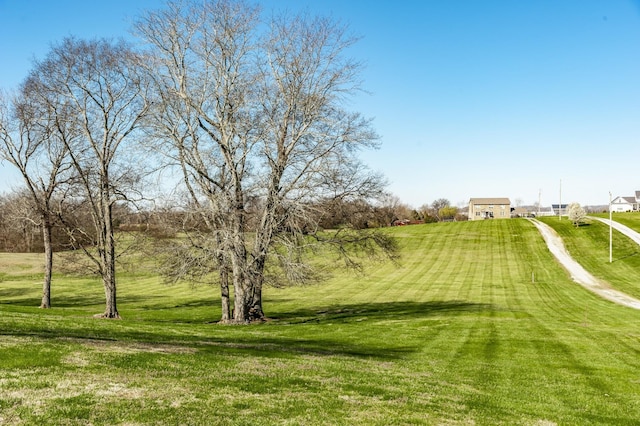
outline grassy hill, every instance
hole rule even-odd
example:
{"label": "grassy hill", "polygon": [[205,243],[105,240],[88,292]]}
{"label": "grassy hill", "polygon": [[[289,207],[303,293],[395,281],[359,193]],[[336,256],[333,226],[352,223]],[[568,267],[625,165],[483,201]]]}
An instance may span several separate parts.
{"label": "grassy hill", "polygon": [[[591,220],[578,228],[574,227],[568,219],[560,220],[555,217],[541,219],[555,229],[558,234],[562,237],[566,247],[574,259],[578,260],[583,266],[595,276],[604,280],[615,288],[632,296],[640,299],[640,246],[616,230],[613,231],[612,246],[612,260],[609,264],[609,226],[596,220]],[[640,214],[630,213],[619,213],[614,216],[614,220],[624,224],[633,229],[640,231]],[[599,214],[595,216],[608,218],[608,214]]]}
{"label": "grassy hill", "polygon": [[[55,276],[51,310],[38,310],[40,286],[37,257],[0,254],[0,424],[308,424],[351,425],[428,424],[546,425],[559,424],[636,424],[640,414],[640,312],[604,300],[574,284],[548,251],[536,229],[528,221],[521,219],[420,225],[391,229],[402,245],[400,264],[371,264],[364,275],[336,270],[330,280],[313,286],[266,290],[265,308],[272,321],[256,326],[223,326],[213,323],[219,316],[217,289],[209,287],[164,286],[151,270],[132,270],[119,276],[119,309],[125,320],[109,321],[90,318],[102,310],[102,291],[99,281],[90,277]],[[601,257],[602,234],[606,229],[595,224],[577,229],[558,227],[572,252],[581,252],[589,268],[612,280],[616,273]],[[640,272],[621,256],[613,264],[632,276],[614,285],[632,287]]]}
{"label": "grassy hill", "polygon": [[[640,212],[619,212],[612,215],[613,220],[621,223],[639,232],[640,232]],[[607,219],[609,218],[609,213],[597,213],[595,214],[590,214],[590,216],[600,217]]]}

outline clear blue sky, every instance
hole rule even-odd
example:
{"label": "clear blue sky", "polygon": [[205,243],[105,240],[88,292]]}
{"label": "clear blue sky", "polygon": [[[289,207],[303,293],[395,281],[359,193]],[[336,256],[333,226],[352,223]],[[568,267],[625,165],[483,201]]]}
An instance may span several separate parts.
{"label": "clear blue sky", "polygon": [[[404,202],[415,207],[446,197],[454,204],[464,204],[472,197],[507,197],[530,204],[537,201],[540,193],[543,206],[558,202],[562,182],[562,202],[577,201],[584,205],[607,204],[609,191],[616,195],[631,195],[640,188],[640,0],[426,0],[404,1],[343,0],[258,0],[266,11],[283,9],[331,16],[345,23],[362,39],[350,53],[367,64],[362,78],[369,93],[357,95],[351,107],[372,118],[383,143],[381,149],[362,156],[372,168],[383,172],[391,183],[389,189]],[[160,0],[0,0],[0,89],[14,89],[27,74],[33,57],[42,58],[51,44],[70,34],[83,38],[128,36],[129,21],[141,10],[162,6]],[[0,166],[0,191],[8,190],[6,182],[18,182],[8,166]]]}

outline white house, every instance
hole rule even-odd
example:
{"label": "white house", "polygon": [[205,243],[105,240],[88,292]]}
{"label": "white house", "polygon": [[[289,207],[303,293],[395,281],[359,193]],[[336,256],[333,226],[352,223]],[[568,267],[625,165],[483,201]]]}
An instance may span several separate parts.
{"label": "white house", "polygon": [[640,191],[636,191],[636,195],[634,198],[633,196],[627,197],[619,196],[611,201],[611,208],[610,206],[612,212],[623,212],[638,211],[639,202],[637,197],[640,195]]}

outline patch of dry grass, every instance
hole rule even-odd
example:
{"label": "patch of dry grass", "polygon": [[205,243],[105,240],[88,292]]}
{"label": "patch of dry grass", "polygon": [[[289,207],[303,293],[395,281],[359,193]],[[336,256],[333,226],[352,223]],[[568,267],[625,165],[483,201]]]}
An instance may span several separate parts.
{"label": "patch of dry grass", "polygon": [[193,354],[197,352],[196,348],[185,346],[164,344],[160,343],[117,341],[90,339],[68,338],[61,339],[62,340],[82,345],[82,349],[78,352],[87,353],[87,349],[99,351],[105,353],[113,352],[114,353],[138,353],[142,352],[153,353]]}
{"label": "patch of dry grass", "polygon": [[42,254],[36,253],[6,253],[0,252],[0,269],[3,273],[18,277],[18,276],[31,275],[41,273],[44,271],[44,259]]}

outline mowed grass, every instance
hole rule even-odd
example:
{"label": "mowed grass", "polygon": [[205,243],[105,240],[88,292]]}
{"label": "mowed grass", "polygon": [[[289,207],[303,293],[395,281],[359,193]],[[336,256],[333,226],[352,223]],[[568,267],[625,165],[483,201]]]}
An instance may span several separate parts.
{"label": "mowed grass", "polygon": [[[614,212],[612,215],[613,220],[627,226],[635,231],[640,232],[640,212],[626,212],[618,213]],[[609,213],[599,213],[590,215],[593,216],[602,218],[609,219]]]}
{"label": "mowed grass", "polygon": [[262,325],[226,326],[214,324],[219,315],[217,290],[211,287],[165,286],[151,269],[129,269],[119,277],[119,308],[124,320],[112,321],[90,318],[102,310],[102,288],[96,278],[55,276],[52,310],[39,310],[40,279],[7,266],[13,257],[0,253],[0,424],[284,424],[343,425],[462,424],[495,425],[636,424],[640,416],[640,312],[605,301],[574,283],[549,253],[535,227],[524,219],[409,226],[390,230],[401,242],[400,264],[372,263],[364,275],[335,270],[332,278],[320,285],[266,290],[264,306],[272,320]]}
{"label": "mowed grass", "polygon": [[[612,263],[609,262],[609,225],[596,220],[590,220],[576,228],[566,217],[560,220],[556,217],[540,219],[552,227],[562,238],[568,252],[595,276],[603,280],[616,289],[640,299],[640,246],[630,239],[614,229],[612,233]],[[640,214],[619,213],[614,215],[613,219],[633,229],[640,231]],[[594,216],[608,218],[608,214],[599,214]]]}

